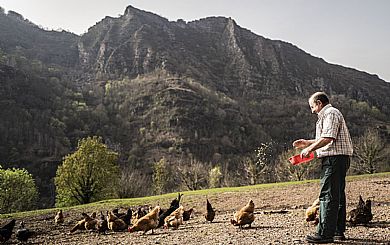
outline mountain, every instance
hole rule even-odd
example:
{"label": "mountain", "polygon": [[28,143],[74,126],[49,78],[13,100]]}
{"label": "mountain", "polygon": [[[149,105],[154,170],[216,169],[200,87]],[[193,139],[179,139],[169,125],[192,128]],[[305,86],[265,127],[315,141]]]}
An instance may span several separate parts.
{"label": "mountain", "polygon": [[164,157],[172,164],[188,156],[202,162],[229,163],[234,167],[240,158],[252,152],[263,142],[273,142],[276,154],[289,148],[293,139],[313,136],[316,118],[310,112],[306,99],[314,92],[321,90],[331,95],[333,104],[344,113],[353,137],[358,137],[369,127],[378,127],[384,135],[389,135],[390,103],[390,84],[371,74],[349,68],[327,63],[323,59],[312,56],[292,44],[282,41],[267,39],[241,27],[232,18],[212,17],[189,22],[181,20],[170,21],[157,15],[128,6],[123,15],[116,18],[105,17],[81,36],[64,31],[47,31],[30,22],[17,13],[0,11],[0,102],[1,106],[0,137],[0,162],[8,166],[26,166],[37,178],[43,178],[41,187],[49,205],[53,204],[53,189],[51,179],[63,156],[75,149],[78,140],[89,135],[100,135],[109,146],[120,153],[122,167],[142,169],[150,177],[152,163]]}

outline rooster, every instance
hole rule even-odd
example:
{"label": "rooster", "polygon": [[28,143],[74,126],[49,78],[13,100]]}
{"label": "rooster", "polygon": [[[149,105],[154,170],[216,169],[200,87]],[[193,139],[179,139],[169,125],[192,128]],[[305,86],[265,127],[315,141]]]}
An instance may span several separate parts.
{"label": "rooster", "polygon": [[178,226],[182,224],[183,224],[183,218],[184,208],[181,204],[181,206],[164,219],[164,228],[173,227],[175,227],[175,229],[178,229]]}
{"label": "rooster", "polygon": [[212,222],[214,220],[215,216],[215,211],[212,206],[208,199],[207,200],[207,207],[206,205],[207,211],[205,215],[205,219],[208,221]]}
{"label": "rooster", "polygon": [[36,234],[34,233],[36,232],[30,230],[26,228],[25,227],[24,221],[23,220],[20,224],[20,228],[16,231],[16,237],[19,241],[23,243],[27,243],[28,239]]}
{"label": "rooster", "polygon": [[241,229],[243,225],[248,225],[248,227],[251,227],[252,222],[255,220],[254,211],[255,206],[253,201],[251,199],[246,205],[237,212],[234,214],[234,218],[232,220],[231,218],[231,223],[236,226],[239,226]]}
{"label": "rooster", "polygon": [[317,198],[310,207],[307,208],[305,212],[306,222],[311,222],[315,225],[317,225],[319,222],[319,211],[320,203],[319,198]]}
{"label": "rooster", "polygon": [[165,218],[171,214],[174,211],[179,208],[180,204],[180,201],[183,194],[178,193],[178,197],[171,201],[170,207],[165,211],[160,214],[159,215],[159,222],[158,227],[159,227],[163,226]]}
{"label": "rooster", "polygon": [[64,223],[64,218],[62,210],[59,210],[56,215],[55,218],[55,224],[60,224]]}
{"label": "rooster", "polygon": [[153,233],[153,229],[157,228],[159,223],[159,216],[160,208],[161,207],[157,206],[146,215],[140,218],[134,225],[129,228],[128,229],[129,232],[141,231],[145,232],[142,234],[146,234],[147,231],[152,230],[152,235]]}
{"label": "rooster", "polygon": [[349,220],[352,225],[365,224],[367,224],[372,220],[373,216],[371,209],[371,201],[369,198],[365,203],[361,195],[359,197],[359,202],[356,208],[350,211],[349,214]]}
{"label": "rooster", "polygon": [[0,242],[3,243],[7,242],[10,238],[12,234],[12,231],[15,225],[16,221],[17,220],[13,219],[8,223],[4,225],[4,226],[0,228]]}

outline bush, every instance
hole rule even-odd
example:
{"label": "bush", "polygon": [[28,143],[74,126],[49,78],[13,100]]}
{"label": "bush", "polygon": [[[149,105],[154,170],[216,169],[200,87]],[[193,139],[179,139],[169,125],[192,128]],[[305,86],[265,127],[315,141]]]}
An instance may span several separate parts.
{"label": "bush", "polygon": [[34,180],[30,174],[24,169],[18,169],[14,168],[5,170],[0,165],[0,213],[7,213],[23,211],[30,210],[36,206],[36,202],[38,197],[38,192]]}

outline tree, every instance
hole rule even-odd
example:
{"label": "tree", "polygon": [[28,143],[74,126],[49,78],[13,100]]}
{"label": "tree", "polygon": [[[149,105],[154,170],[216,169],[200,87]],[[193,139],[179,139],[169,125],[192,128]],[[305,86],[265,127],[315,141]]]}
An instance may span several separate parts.
{"label": "tree", "polygon": [[145,196],[151,195],[152,188],[150,184],[151,182],[151,176],[147,174],[145,170],[135,168],[128,165],[121,169],[121,174],[119,186],[119,190],[118,192],[119,198],[127,198]]}
{"label": "tree", "polygon": [[36,202],[38,197],[38,192],[33,178],[31,174],[27,170],[23,169],[18,169],[14,168],[5,170],[0,165],[0,213],[7,213],[23,211],[30,210],[36,206]]}
{"label": "tree", "polygon": [[210,188],[214,188],[221,187],[221,183],[223,175],[222,176],[221,167],[218,165],[209,170],[209,186]]}
{"label": "tree", "polygon": [[79,204],[84,204],[108,198],[112,198],[117,196],[119,178],[118,154],[110,149],[102,142],[102,137],[88,137],[79,141],[77,150],[72,154],[67,155],[64,159],[62,165],[58,168],[55,179],[56,191],[57,192],[56,201],[56,206],[67,206]]}
{"label": "tree", "polygon": [[209,187],[207,182],[209,175],[208,177],[210,167],[204,163],[191,157],[189,161],[189,163],[183,162],[179,165],[177,169],[177,173],[182,183],[186,189],[191,190],[197,190]]}
{"label": "tree", "polygon": [[381,139],[377,131],[372,129],[367,129],[364,134],[356,140],[354,151],[354,160],[351,165],[352,170],[360,174],[367,173],[371,174],[377,172],[379,166],[383,161],[386,157],[386,153],[385,149],[386,145],[384,140]]}
{"label": "tree", "polygon": [[154,163],[153,166],[153,183],[154,193],[159,195],[165,192],[165,188],[167,184],[167,181],[169,173],[167,164],[165,158],[163,158],[159,161]]}

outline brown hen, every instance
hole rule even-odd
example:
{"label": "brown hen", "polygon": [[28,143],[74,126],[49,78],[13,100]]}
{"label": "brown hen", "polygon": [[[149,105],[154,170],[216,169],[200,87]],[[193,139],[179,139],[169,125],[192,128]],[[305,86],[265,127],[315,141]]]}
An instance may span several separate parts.
{"label": "brown hen", "polygon": [[143,233],[144,235],[147,231],[152,230],[152,234],[154,233],[153,230],[153,229],[157,228],[157,227],[159,223],[159,216],[160,208],[161,207],[157,206],[147,214],[136,221],[136,223],[132,226],[128,228],[128,231],[131,232],[139,231],[143,231]]}
{"label": "brown hen", "polygon": [[55,222],[56,224],[60,224],[64,223],[64,218],[63,211],[61,210],[59,210],[56,215],[55,218]]}
{"label": "brown hen", "polygon": [[231,221],[232,224],[241,228],[242,228],[243,225],[248,225],[248,227],[251,227],[252,222],[255,220],[254,210],[255,206],[253,201],[251,199],[246,205],[237,212],[234,214],[234,218]]}
{"label": "brown hen", "polygon": [[178,208],[168,216],[164,219],[164,228],[173,227],[176,229],[178,229],[178,226],[182,224],[183,224],[183,218],[184,208],[182,205]]}
{"label": "brown hen", "polygon": [[307,208],[305,212],[306,222],[310,222],[315,225],[317,225],[319,222],[319,211],[320,203],[319,198],[317,198],[310,207]]}

